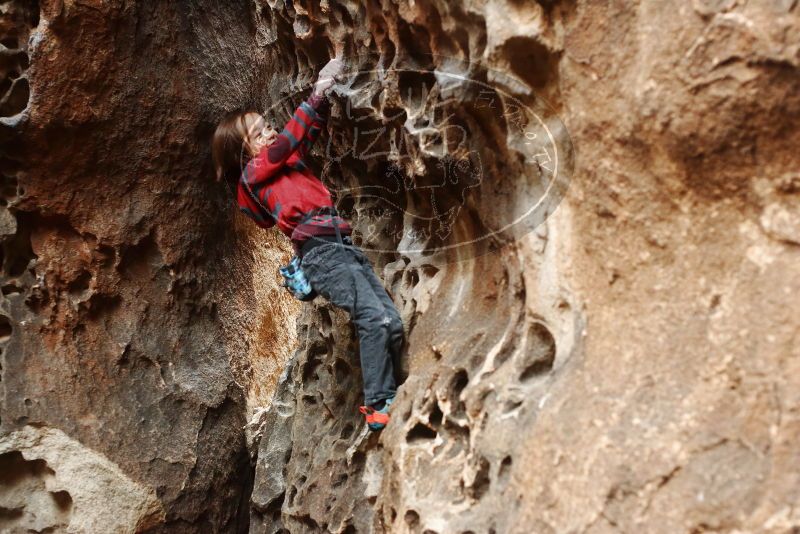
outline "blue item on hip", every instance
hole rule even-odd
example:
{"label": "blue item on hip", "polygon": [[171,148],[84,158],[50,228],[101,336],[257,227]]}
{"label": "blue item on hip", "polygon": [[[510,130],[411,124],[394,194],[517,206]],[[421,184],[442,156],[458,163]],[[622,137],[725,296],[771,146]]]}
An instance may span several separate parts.
{"label": "blue item on hip", "polygon": [[284,279],[283,285],[292,293],[294,297],[302,301],[308,301],[312,300],[316,297],[316,293],[311,286],[304,273],[300,265],[300,257],[294,256],[288,265],[280,267],[279,270]]}

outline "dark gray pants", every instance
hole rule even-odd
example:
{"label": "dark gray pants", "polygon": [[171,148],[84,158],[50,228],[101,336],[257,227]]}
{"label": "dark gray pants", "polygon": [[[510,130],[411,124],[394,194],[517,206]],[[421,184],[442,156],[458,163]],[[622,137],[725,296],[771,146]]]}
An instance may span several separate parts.
{"label": "dark gray pants", "polygon": [[347,310],[358,331],[364,388],[365,404],[370,405],[395,395],[396,389],[393,360],[399,362],[403,339],[403,324],[395,305],[377,276],[370,261],[358,247],[351,245],[344,246],[338,243],[324,243],[313,248],[302,258],[301,266],[314,290],[335,306]]}

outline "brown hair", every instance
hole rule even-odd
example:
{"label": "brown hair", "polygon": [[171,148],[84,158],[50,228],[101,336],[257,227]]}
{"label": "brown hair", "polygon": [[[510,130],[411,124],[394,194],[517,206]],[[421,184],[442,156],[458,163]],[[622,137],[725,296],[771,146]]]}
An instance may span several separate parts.
{"label": "brown hair", "polygon": [[246,129],[245,116],[255,111],[246,109],[228,112],[218,125],[214,133],[212,143],[212,156],[214,164],[215,176],[217,181],[224,180],[229,183],[236,184],[241,173],[250,158],[249,153],[244,148]]}

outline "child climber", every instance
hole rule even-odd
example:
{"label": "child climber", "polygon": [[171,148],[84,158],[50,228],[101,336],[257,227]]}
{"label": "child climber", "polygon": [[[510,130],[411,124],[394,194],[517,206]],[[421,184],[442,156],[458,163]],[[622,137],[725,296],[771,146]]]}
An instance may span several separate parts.
{"label": "child climber", "polygon": [[327,93],[343,66],[341,60],[333,59],[322,69],[310,97],[298,107],[280,134],[257,112],[230,112],[218,125],[212,141],[212,150],[217,180],[224,180],[236,187],[238,208],[265,230],[275,225],[290,239],[312,289],[336,306],[348,311],[358,330],[365,402],[360,408],[371,431],[383,429],[389,420],[388,411],[396,392],[393,360],[398,361],[403,342],[403,326],[399,313],[367,257],[349,238],[353,228],[335,211],[329,191],[304,163],[304,158],[325,124],[328,108]]}

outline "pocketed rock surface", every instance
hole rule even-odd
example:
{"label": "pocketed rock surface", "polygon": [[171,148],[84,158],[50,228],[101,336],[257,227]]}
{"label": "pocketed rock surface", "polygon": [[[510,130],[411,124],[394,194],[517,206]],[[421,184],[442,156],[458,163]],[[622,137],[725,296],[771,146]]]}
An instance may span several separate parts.
{"label": "pocketed rock surface", "polygon": [[[113,516],[115,532],[406,532],[421,533],[790,532],[800,527],[800,158],[800,7],[792,1],[508,2],[205,2],[9,2],[1,11],[3,90],[1,112],[3,269],[0,404],[0,530],[87,531]],[[328,184],[402,313],[407,332],[401,385],[387,429],[369,433],[356,409],[362,401],[357,336],[344,313],[320,299],[300,306],[279,287],[276,268],[292,254],[283,236],[261,231],[233,210],[222,186],[212,182],[209,143],[215,122],[229,109],[250,105],[279,117],[306,95],[314,70],[339,51],[349,69],[333,88],[331,120],[309,162]],[[542,222],[485,237],[488,231],[535,204],[546,165],[524,154],[525,138],[509,118],[512,101],[534,110],[560,141],[561,180]],[[496,113],[475,109],[476,94],[448,72],[492,87]],[[453,161],[479,172],[453,178]],[[467,134],[453,143],[450,125]]]}
{"label": "pocketed rock surface", "polygon": [[3,88],[12,83],[1,107],[3,214],[2,350],[0,386],[0,532],[238,532],[246,531],[252,472],[243,429],[250,405],[267,403],[284,361],[294,350],[296,305],[277,284],[276,267],[288,258],[289,247],[274,235],[264,235],[236,213],[222,186],[212,179],[209,141],[214,125],[223,113],[250,97],[254,102],[263,84],[254,77],[261,55],[239,29],[251,15],[247,3],[170,5],[129,2],[51,2],[9,1],[0,7]]}

